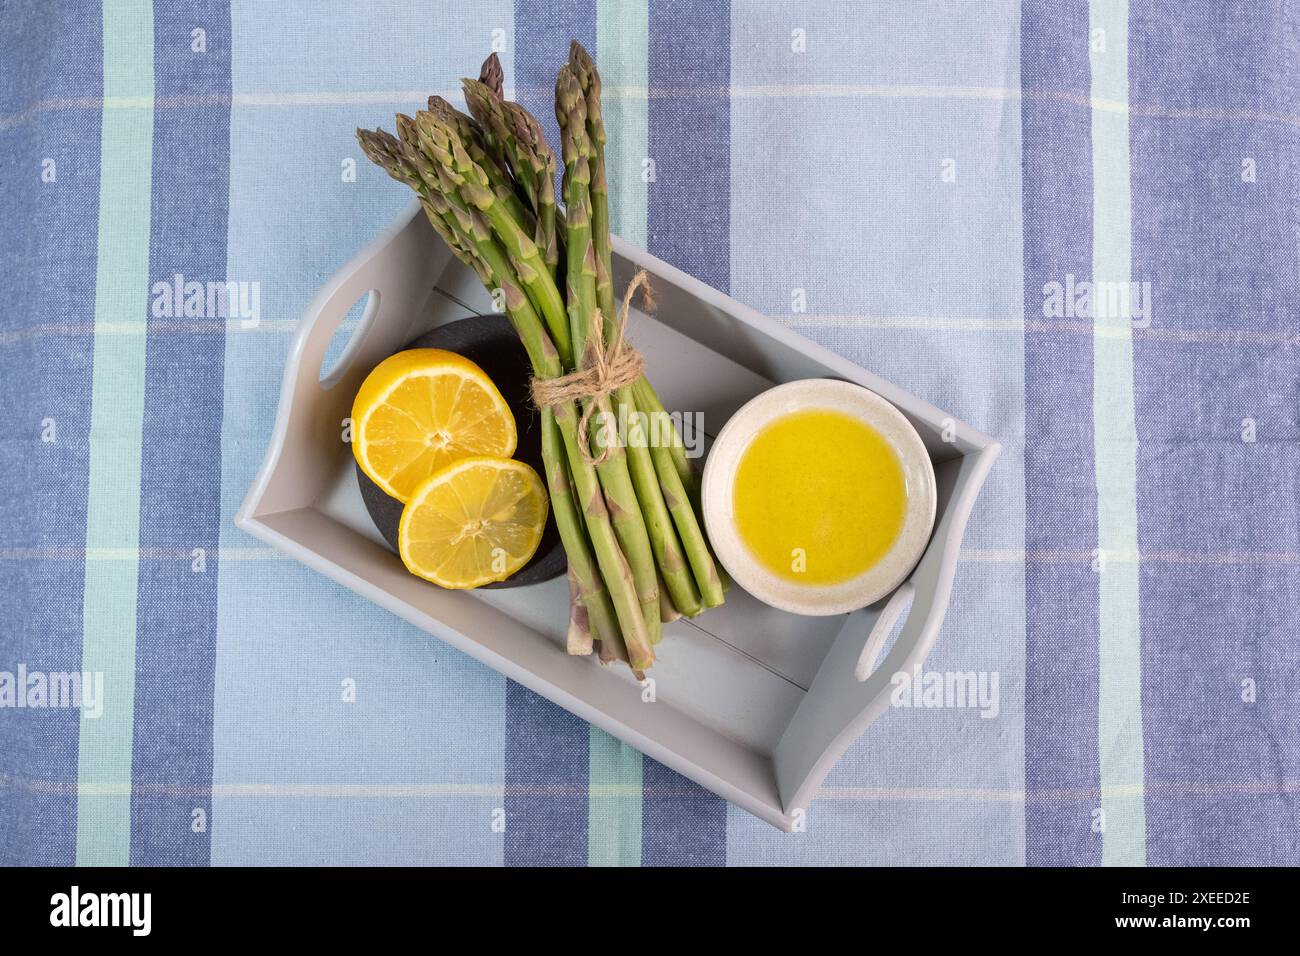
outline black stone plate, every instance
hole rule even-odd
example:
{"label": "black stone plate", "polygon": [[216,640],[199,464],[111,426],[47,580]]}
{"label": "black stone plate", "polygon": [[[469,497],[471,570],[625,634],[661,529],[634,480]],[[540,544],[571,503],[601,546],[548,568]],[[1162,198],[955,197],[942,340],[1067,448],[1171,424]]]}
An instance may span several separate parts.
{"label": "black stone plate", "polygon": [[[545,481],[545,473],[541,456],[539,415],[531,399],[530,388],[531,368],[525,351],[506,317],[493,315],[468,318],[441,326],[409,343],[403,350],[415,348],[439,348],[459,354],[479,365],[496,385],[515,416],[518,444],[514,457],[532,466]],[[487,584],[484,588],[511,588],[539,583],[556,577],[566,570],[566,557],[552,516],[548,515],[547,524],[537,551],[527,565],[502,582]],[[356,472],[362,498],[375,525],[394,552],[398,553],[398,530],[403,504],[388,495],[356,466]]]}

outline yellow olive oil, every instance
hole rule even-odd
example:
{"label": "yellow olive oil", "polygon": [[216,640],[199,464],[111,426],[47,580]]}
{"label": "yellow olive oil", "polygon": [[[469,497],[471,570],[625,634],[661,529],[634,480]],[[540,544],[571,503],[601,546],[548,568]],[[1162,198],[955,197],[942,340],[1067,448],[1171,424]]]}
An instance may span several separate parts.
{"label": "yellow olive oil", "polygon": [[851,580],[877,563],[892,547],[902,528],[907,494],[905,477],[896,453],[881,434],[852,416],[833,410],[808,409],[777,418],[758,432],[740,458],[733,485],[733,508],[738,534],[759,565],[785,580],[812,585],[832,585]]}

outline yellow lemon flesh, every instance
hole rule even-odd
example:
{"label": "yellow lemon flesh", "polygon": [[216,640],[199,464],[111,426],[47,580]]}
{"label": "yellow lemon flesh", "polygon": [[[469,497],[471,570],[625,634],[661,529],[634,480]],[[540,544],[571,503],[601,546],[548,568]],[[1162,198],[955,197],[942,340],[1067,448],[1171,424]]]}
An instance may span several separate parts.
{"label": "yellow lemon flesh", "polygon": [[362,470],[389,495],[405,503],[430,475],[458,459],[479,455],[510,457],[515,451],[517,438],[515,421],[508,405],[488,376],[474,363],[457,354],[439,349],[413,349],[397,353],[380,363],[365,380],[353,403],[353,453]]}
{"label": "yellow lemon flesh", "polygon": [[429,477],[415,489],[403,512],[399,528],[399,554],[410,572],[445,588],[466,589],[504,580],[529,562],[540,543],[547,518],[548,501],[541,479],[531,467],[520,461],[475,456],[457,461]]}

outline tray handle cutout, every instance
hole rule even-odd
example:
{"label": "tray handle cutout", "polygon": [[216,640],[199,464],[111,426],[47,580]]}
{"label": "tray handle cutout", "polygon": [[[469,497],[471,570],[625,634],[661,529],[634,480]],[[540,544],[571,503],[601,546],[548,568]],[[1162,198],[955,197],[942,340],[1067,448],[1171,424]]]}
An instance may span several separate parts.
{"label": "tray handle cutout", "polygon": [[[412,327],[425,316],[432,288],[452,260],[451,251],[434,237],[417,200],[375,240],[359,252],[320,289],[303,314],[287,358],[275,424],[263,464],[236,517],[236,523],[247,530],[259,517],[312,506],[336,477],[340,457],[339,430],[350,411],[355,390],[372,367],[411,338]],[[350,336],[339,328],[360,306],[361,314]],[[331,364],[326,357],[334,353],[340,357]]]}
{"label": "tray handle cutout", "polygon": [[[345,376],[355,360],[374,321],[380,306],[380,292],[376,289],[370,289],[357,299],[334,331],[321,363],[319,375],[320,387],[324,390],[329,390]],[[360,314],[354,326],[349,330],[349,317],[358,310],[360,305]]]}
{"label": "tray handle cutout", "polygon": [[864,682],[870,677],[890,638],[896,638],[906,621],[906,616],[911,606],[915,591],[912,581],[907,580],[895,590],[874,622],[854,669],[854,675],[858,682]]}
{"label": "tray handle cutout", "polygon": [[[292,390],[282,396],[282,413],[288,405],[312,405],[311,396],[329,392],[340,384],[358,379],[407,339],[410,324],[428,299],[431,279],[435,282],[452,256],[441,242],[429,243],[430,229],[417,202],[396,222],[334,275],[315,297],[303,317],[286,372],[286,383]],[[362,312],[345,346],[339,336],[346,334],[347,319],[363,301]],[[380,312],[399,317],[380,320]],[[328,357],[338,353],[338,359],[331,365]]]}

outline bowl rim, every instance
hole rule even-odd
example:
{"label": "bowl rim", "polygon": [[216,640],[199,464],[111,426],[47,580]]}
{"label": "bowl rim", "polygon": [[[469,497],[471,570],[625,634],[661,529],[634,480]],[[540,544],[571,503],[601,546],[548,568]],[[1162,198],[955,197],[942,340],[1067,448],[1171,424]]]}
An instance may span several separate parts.
{"label": "bowl rim", "polygon": [[[934,528],[937,505],[937,489],[933,463],[918,432],[897,407],[867,387],[839,379],[813,378],[783,383],[760,393],[736,411],[718,433],[706,458],[701,488],[703,518],[709,539],[721,564],[736,582],[757,599],[780,610],[808,616],[824,616],[847,613],[874,604],[894,591],[912,572],[927,548]],[[761,429],[788,414],[813,409],[839,411],[874,429],[891,445],[903,470],[908,491],[902,527],[891,549],[877,562],[852,579],[832,585],[803,585],[778,576],[761,565],[745,545],[736,527],[732,507],[734,477],[744,452]]]}

